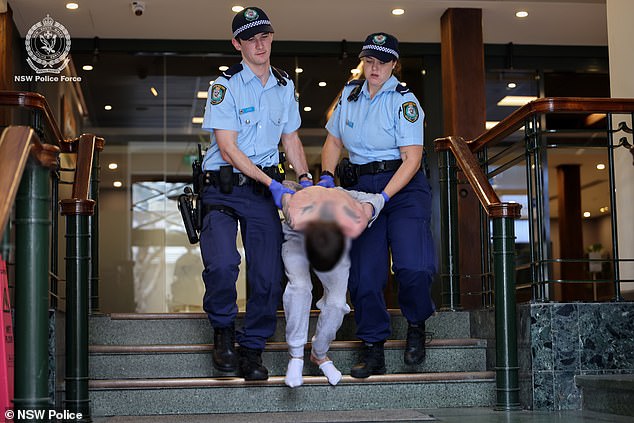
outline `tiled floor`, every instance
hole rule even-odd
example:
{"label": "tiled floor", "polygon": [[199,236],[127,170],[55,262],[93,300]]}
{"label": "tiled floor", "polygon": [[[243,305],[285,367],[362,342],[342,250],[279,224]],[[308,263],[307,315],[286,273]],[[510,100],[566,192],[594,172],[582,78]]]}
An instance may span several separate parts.
{"label": "tiled floor", "polygon": [[504,412],[486,408],[461,408],[457,409],[448,408],[444,409],[396,410],[362,410],[319,412],[258,413],[199,415],[116,417],[102,417],[93,419],[94,423],[179,423],[185,421],[189,423],[249,423],[253,422],[264,423],[347,423],[380,422],[390,423],[395,422],[419,422],[432,421],[448,423],[581,423],[599,422],[624,423],[634,421],[634,417],[613,415],[582,411],[539,412],[521,411]]}

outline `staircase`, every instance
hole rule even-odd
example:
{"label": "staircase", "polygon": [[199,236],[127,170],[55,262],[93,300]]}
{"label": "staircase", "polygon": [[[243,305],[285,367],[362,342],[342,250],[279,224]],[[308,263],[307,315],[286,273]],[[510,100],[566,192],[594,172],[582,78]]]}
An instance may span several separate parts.
{"label": "staircase", "polygon": [[[276,334],[269,341],[262,358],[271,376],[267,381],[246,382],[234,375],[218,372],[211,366],[212,330],[205,314],[117,314],[92,316],[90,324],[90,396],[92,416],[227,413],[291,411],[312,411],[397,408],[424,408],[493,406],[495,399],[494,373],[486,370],[486,341],[470,338],[470,318],[468,312],[439,312],[427,321],[427,331],[434,333],[427,349],[427,359],[419,366],[406,366],[402,360],[407,323],[398,311],[392,311],[392,338],[385,343],[387,374],[366,379],[356,379],[349,376],[349,369],[354,364],[359,343],[354,337],[354,321],[352,313],[346,317],[329,355],[345,376],[335,388],[329,385],[325,377],[308,360],[309,348],[305,360],[304,385],[294,389],[288,388],[283,381],[288,358],[284,335],[284,313],[279,314]],[[311,336],[316,323],[317,311],[311,314]],[[236,326],[241,327],[241,315]]]}

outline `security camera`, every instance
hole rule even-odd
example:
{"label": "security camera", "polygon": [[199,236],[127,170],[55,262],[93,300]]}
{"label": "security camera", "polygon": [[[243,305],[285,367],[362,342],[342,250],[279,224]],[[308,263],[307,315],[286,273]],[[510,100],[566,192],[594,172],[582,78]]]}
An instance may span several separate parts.
{"label": "security camera", "polygon": [[145,10],[145,2],[135,0],[131,2],[131,6],[133,13],[137,16],[142,16]]}

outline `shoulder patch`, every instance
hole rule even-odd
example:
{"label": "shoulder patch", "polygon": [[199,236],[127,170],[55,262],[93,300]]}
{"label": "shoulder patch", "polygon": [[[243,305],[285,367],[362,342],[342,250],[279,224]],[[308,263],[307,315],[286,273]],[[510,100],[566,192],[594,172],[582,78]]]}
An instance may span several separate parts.
{"label": "shoulder patch", "polygon": [[402,104],[402,109],[404,118],[410,122],[413,123],[417,121],[419,117],[419,113],[418,108],[416,103],[412,101],[409,101]]}
{"label": "shoulder patch", "polygon": [[221,74],[225,77],[225,78],[230,79],[230,78],[243,70],[243,65],[240,63],[232,65],[232,66],[228,69]]}
{"label": "shoulder patch", "polygon": [[410,92],[410,90],[409,88],[398,83],[396,86],[395,90],[402,95],[406,94],[406,93]]}
{"label": "shoulder patch", "polygon": [[226,87],[220,84],[214,84],[211,89],[211,93],[210,102],[211,105],[216,105],[221,103],[224,99],[226,91]]}
{"label": "shoulder patch", "polygon": [[288,73],[283,70],[278,69],[272,66],[271,65],[271,69],[273,74],[277,80],[278,85],[284,86],[288,85],[287,84],[286,78],[290,80]]}
{"label": "shoulder patch", "polygon": [[366,81],[363,79],[352,79],[346,83],[346,86],[353,86],[364,85],[362,84]]}

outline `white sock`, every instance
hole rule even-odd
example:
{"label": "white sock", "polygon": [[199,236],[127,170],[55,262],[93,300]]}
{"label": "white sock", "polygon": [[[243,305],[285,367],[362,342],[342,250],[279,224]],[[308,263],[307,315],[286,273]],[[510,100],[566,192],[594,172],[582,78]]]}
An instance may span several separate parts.
{"label": "white sock", "polygon": [[286,373],[285,380],[286,385],[292,388],[300,386],[303,384],[303,379],[302,375],[303,369],[303,359],[297,358],[291,358],[289,361]]}
{"label": "white sock", "polygon": [[335,367],[332,361],[327,361],[319,365],[319,367],[322,372],[327,378],[329,383],[334,386],[340,381],[342,377],[342,373]]}

